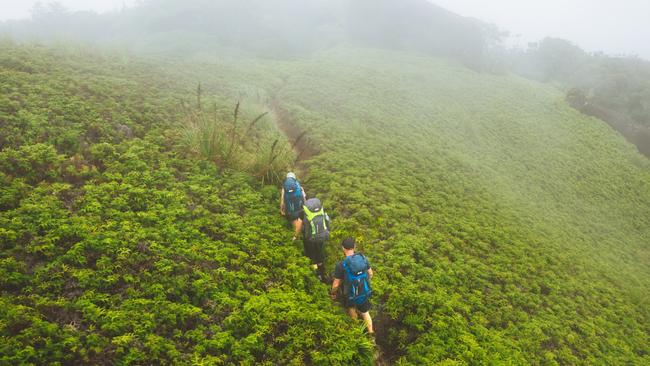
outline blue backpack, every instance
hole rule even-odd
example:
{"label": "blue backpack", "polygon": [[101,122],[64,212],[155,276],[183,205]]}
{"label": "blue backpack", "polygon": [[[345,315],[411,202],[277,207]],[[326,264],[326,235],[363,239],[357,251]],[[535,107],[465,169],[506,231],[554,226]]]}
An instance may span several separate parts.
{"label": "blue backpack", "polygon": [[303,202],[303,198],[302,189],[298,181],[294,178],[286,178],[283,184],[284,191],[285,209],[287,213],[293,213],[298,211],[302,208]]}
{"label": "blue backpack", "polygon": [[346,290],[349,303],[360,305],[369,299],[372,293],[370,286],[368,275],[368,261],[362,254],[356,253],[354,255],[347,257],[343,262],[343,267],[345,271],[345,278],[347,287]]}

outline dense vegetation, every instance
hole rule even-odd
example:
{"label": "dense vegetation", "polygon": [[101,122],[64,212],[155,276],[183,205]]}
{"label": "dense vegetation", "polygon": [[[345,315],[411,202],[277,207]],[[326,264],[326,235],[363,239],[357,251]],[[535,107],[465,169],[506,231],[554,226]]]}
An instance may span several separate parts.
{"label": "dense vegetation", "polygon": [[[235,47],[261,53],[242,32],[223,38],[229,23],[192,23],[221,29],[169,29],[166,25],[189,23],[166,18],[180,9],[148,5],[143,30],[124,26],[135,41],[193,55],[183,61],[139,60],[122,54],[108,55],[77,48],[60,51],[2,43],[0,50],[0,355],[1,363],[126,364],[365,364],[372,360],[371,346],[358,326],[328,300],[326,287],[317,282],[277,212],[277,188],[265,185],[291,157],[287,144],[274,127],[273,118],[299,131],[312,150],[303,182],[308,194],[320,196],[333,219],[333,239],[327,250],[330,270],[340,253],[336,244],[343,236],[355,236],[375,267],[373,310],[383,362],[401,364],[538,364],[543,365],[650,364],[650,252],[650,162],[602,121],[577,113],[556,88],[510,75],[481,74],[454,62],[395,51],[358,48],[358,44],[425,52],[430,45],[441,46],[435,54],[464,60],[435,36],[418,44],[411,38],[427,19],[399,32],[389,45],[372,43],[382,23],[367,22],[369,29],[344,29],[357,45],[310,51],[296,60],[251,58],[233,51],[218,57],[202,51]],[[304,44],[329,47],[332,17],[305,22],[320,25],[317,33],[299,33],[303,41],[282,45],[291,29],[257,28],[261,17],[243,22],[268,35],[273,49],[286,51]],[[106,28],[144,14],[96,18]],[[224,21],[243,18],[252,1],[225,16]],[[549,68],[553,73],[528,77],[553,80],[567,70]],[[458,32],[483,26],[461,21]],[[191,15],[200,0],[181,5]],[[313,14],[322,14],[322,2],[314,1]],[[600,93],[576,94],[590,102]],[[268,8],[269,14],[282,14],[287,8]],[[468,35],[467,45],[485,42]],[[415,6],[395,15],[410,17]],[[643,98],[644,86],[630,88]],[[275,113],[255,119],[269,108]]]}
{"label": "dense vegetation", "polygon": [[510,64],[508,68],[526,77],[538,80],[560,82],[569,89],[568,98],[572,106],[584,113],[604,120],[639,148],[641,152],[650,158],[650,62],[633,57],[612,57],[600,53],[590,54],[567,41],[561,39],[548,38],[533,44],[526,51],[514,52],[503,62]]}
{"label": "dense vegetation", "polygon": [[[315,279],[277,214],[277,191],[273,186],[262,189],[250,175],[217,169],[211,161],[198,158],[182,144],[184,128],[177,125],[184,118],[177,99],[194,96],[151,65],[75,50],[51,52],[38,47],[19,47],[5,43],[0,46],[0,182],[0,363],[5,364],[324,364],[365,363],[372,352],[359,327],[350,326],[342,313],[330,303],[326,288]],[[220,106],[230,112],[233,100],[217,100]]]}
{"label": "dense vegetation", "polygon": [[285,93],[301,122],[326,127],[318,130],[330,150],[311,164],[315,187],[335,206],[339,225],[363,238],[364,248],[378,266],[378,300],[383,306],[379,320],[384,331],[380,340],[402,360],[418,363],[453,359],[480,364],[506,359],[518,363],[547,364],[615,364],[648,362],[649,306],[648,238],[650,234],[650,164],[601,123],[585,119],[564,104],[560,93],[517,79],[491,77],[421,59],[361,53],[357,59],[389,61],[358,63],[342,55],[330,56],[320,63],[295,69]]}
{"label": "dense vegetation", "polygon": [[650,157],[650,62],[633,57],[613,57],[599,53],[591,54],[563,39],[547,38],[531,44],[528,49],[506,49],[501,42],[508,33],[481,21],[456,15],[425,0],[185,0],[145,0],[134,7],[111,13],[73,12],[56,3],[35,5],[31,20],[0,22],[0,33],[22,40],[80,40],[91,44],[126,49],[140,54],[176,56],[207,55],[218,58],[228,54],[244,54],[283,59],[307,55],[342,44],[414,52],[456,60],[474,69],[499,73],[513,72],[531,79],[547,82],[559,82],[568,91],[571,105],[585,114],[604,120],[639,148],[643,154]]}
{"label": "dense vegetation", "polygon": [[[514,77],[482,75],[459,66],[422,57],[408,57],[398,53],[338,49],[304,62],[250,63],[241,61],[227,70],[261,85],[277,93],[276,97],[290,111],[297,128],[308,131],[322,153],[308,161],[310,172],[306,187],[325,201],[336,223],[335,240],[350,233],[358,237],[376,269],[374,311],[379,333],[378,340],[388,361],[405,364],[437,363],[482,364],[509,362],[516,364],[647,364],[649,303],[648,240],[650,236],[650,163],[602,121],[586,118],[568,106],[561,91]],[[331,244],[329,266],[337,258],[338,248]]]}

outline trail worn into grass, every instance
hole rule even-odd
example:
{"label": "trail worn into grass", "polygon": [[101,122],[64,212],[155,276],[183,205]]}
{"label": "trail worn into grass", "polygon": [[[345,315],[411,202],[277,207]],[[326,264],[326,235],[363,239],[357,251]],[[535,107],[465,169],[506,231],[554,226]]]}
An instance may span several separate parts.
{"label": "trail worn into grass", "polygon": [[287,138],[296,156],[292,166],[287,168],[294,170],[301,177],[308,177],[308,168],[305,161],[318,154],[319,150],[309,143],[309,138],[307,130],[302,129],[296,122],[292,114],[285,108],[281,104],[276,96],[273,96],[270,101],[269,107],[279,129]]}
{"label": "trail worn into grass", "polygon": [[[301,128],[296,121],[294,116],[285,108],[281,104],[277,95],[273,95],[270,100],[269,105],[270,112],[274,118],[278,128],[286,137],[295,153],[296,157],[292,166],[287,168],[295,171],[298,176],[303,178],[303,182],[308,182],[309,177],[307,161],[321,152],[310,142],[308,130]],[[391,365],[390,358],[385,357],[385,353],[382,349],[381,342],[376,342],[374,354],[374,364],[378,366]],[[380,326],[379,330],[384,330]],[[386,333],[382,331],[377,333]]]}

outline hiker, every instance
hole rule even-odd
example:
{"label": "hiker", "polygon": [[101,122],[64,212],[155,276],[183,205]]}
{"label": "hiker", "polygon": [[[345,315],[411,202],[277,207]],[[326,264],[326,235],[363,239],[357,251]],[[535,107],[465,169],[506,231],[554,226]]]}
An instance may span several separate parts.
{"label": "hiker", "polygon": [[305,202],[303,209],[303,243],[304,253],[311,261],[313,270],[314,268],[320,281],[325,282],[324,251],[324,246],[330,235],[330,218],[324,210],[321,201],[317,198],[311,198]]}
{"label": "hiker", "polygon": [[334,278],[331,290],[331,298],[336,301],[341,283],[343,281],[342,301],[352,319],[357,319],[357,311],[360,313],[366,325],[369,334],[374,336],[374,331],[371,317],[369,313],[370,305],[370,298],[372,291],[370,287],[370,280],[374,274],[367,259],[362,253],[355,253],[355,239],[350,237],[342,240],[342,249],[345,256],[345,259],[337,263],[334,273]]}
{"label": "hiker", "polygon": [[286,176],[281,193],[280,208],[281,214],[286,217],[288,221],[293,225],[294,233],[292,240],[296,240],[298,236],[301,232],[302,224],[301,216],[303,204],[306,200],[305,193],[293,172],[289,172]]}

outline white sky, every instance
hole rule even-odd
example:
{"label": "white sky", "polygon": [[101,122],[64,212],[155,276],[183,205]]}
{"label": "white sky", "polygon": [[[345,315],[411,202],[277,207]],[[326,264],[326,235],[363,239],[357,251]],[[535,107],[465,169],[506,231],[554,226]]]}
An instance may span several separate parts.
{"label": "white sky", "polygon": [[502,29],[510,31],[511,35],[520,34],[518,44],[525,45],[530,41],[536,41],[548,36],[563,38],[571,41],[588,51],[603,51],[609,54],[635,54],[650,60],[650,0],[428,0],[458,14],[476,18],[495,24]]}
{"label": "white sky", "polygon": [[[636,54],[650,60],[650,0],[428,0],[460,15],[474,17],[497,25],[502,29],[510,31],[513,36],[519,34],[519,38],[514,38],[511,43],[525,46],[527,42],[539,40],[547,35],[571,40],[588,51],[603,51],[609,54]],[[59,0],[63,5],[72,10],[94,10],[99,12],[115,10],[134,4],[138,0]],[[30,17],[30,10],[37,0],[0,0],[0,20],[26,18]],[[46,0],[42,3],[52,2]]]}
{"label": "white sky", "polygon": [[[67,8],[73,10],[94,10],[97,12],[102,12],[122,9],[122,5],[130,5],[135,3],[135,0],[41,0],[40,3],[47,4],[56,1],[62,4]],[[40,2],[37,0],[0,0],[0,21],[4,20],[13,19],[30,18],[30,11],[35,3]]]}

